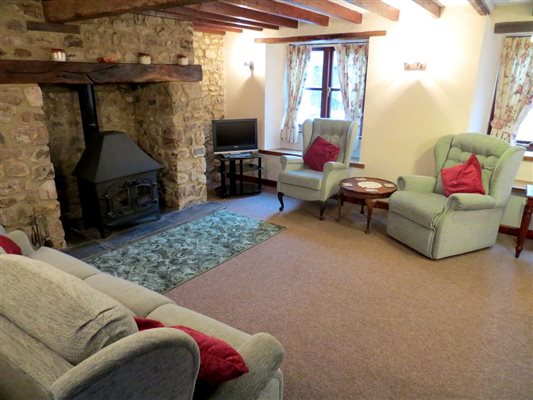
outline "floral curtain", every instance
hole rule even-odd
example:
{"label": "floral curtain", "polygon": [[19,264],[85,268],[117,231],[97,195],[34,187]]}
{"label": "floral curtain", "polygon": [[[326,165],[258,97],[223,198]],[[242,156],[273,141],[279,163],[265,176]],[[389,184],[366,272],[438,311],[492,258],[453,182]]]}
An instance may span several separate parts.
{"label": "floral curtain", "polygon": [[491,122],[491,130],[490,135],[498,137],[514,145],[516,137],[516,132],[521,121],[526,115],[524,111],[531,107],[533,100],[533,44],[529,37],[508,37],[504,41],[497,86],[494,109],[494,116]]}
{"label": "floral curtain", "polygon": [[281,133],[281,139],[293,143],[298,143],[300,134],[297,119],[298,109],[302,98],[307,67],[311,56],[311,46],[288,46],[288,71],[287,75],[288,99],[288,105]]}
{"label": "floral curtain", "polygon": [[337,57],[341,91],[344,109],[346,118],[351,120],[358,121],[358,126],[361,127],[361,122],[365,89],[365,83],[368,53],[368,43],[360,44],[338,44],[334,46]]}

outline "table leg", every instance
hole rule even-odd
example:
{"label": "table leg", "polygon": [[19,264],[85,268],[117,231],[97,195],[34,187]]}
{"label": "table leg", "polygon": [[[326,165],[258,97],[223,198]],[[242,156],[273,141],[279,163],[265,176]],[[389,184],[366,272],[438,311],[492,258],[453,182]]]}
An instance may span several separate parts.
{"label": "table leg", "polygon": [[533,205],[528,201],[525,206],[522,218],[518,237],[517,242],[515,254],[515,258],[518,258],[522,250],[524,241],[526,236],[531,219],[532,209],[533,211]]}
{"label": "table leg", "polygon": [[365,203],[367,207],[367,225],[365,233],[368,234],[370,234],[370,225],[371,217],[375,201],[370,199],[365,199]]}
{"label": "table leg", "polygon": [[338,195],[337,204],[338,210],[338,214],[336,220],[337,222],[340,221],[341,215],[341,209],[344,203],[344,196],[341,190]]}

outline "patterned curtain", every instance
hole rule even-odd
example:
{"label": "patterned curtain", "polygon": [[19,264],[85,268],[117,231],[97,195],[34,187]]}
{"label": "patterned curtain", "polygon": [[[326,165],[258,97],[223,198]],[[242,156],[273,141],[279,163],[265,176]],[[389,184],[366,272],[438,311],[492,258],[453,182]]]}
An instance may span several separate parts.
{"label": "patterned curtain", "polygon": [[298,143],[300,134],[297,119],[298,109],[302,98],[307,67],[311,56],[311,46],[288,46],[288,71],[287,75],[288,81],[288,105],[281,133],[281,139],[293,143]]}
{"label": "patterned curtain", "polygon": [[529,37],[509,37],[504,40],[496,93],[494,111],[494,117],[491,123],[491,130],[490,135],[498,137],[514,145],[516,137],[516,132],[522,119],[525,117],[525,110],[532,106],[533,98],[533,44]]}
{"label": "patterned curtain", "polygon": [[360,128],[362,115],[365,87],[368,52],[368,43],[362,44],[338,44],[334,46],[337,56],[339,76],[343,103],[346,119],[358,121]]}

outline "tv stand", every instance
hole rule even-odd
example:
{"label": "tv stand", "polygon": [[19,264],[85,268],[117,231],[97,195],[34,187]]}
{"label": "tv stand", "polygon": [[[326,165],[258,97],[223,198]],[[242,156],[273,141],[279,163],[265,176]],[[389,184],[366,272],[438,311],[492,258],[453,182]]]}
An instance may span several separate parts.
{"label": "tv stand", "polygon": [[[223,198],[238,195],[250,195],[262,193],[261,192],[262,155],[255,153],[248,153],[244,154],[238,154],[216,155],[215,157],[219,162],[219,169],[221,180],[221,186],[216,189],[219,195]],[[248,175],[244,175],[245,172],[251,172],[257,170],[257,178]]]}

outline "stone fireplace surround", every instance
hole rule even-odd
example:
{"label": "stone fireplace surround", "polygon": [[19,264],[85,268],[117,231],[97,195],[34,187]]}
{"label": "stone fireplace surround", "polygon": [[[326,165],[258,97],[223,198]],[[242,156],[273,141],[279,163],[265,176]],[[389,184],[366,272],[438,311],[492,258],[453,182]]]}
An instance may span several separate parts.
{"label": "stone fireplace surround", "polygon": [[[77,93],[73,88],[68,86],[30,84],[26,85],[0,85],[0,96],[3,102],[16,103],[10,118],[5,115],[2,127],[3,140],[1,154],[3,168],[0,186],[1,205],[0,218],[5,228],[29,228],[31,217],[38,216],[42,229],[55,247],[64,247],[64,233],[60,219],[78,219],[81,215],[80,202],[76,180],[71,174],[85,147],[83,137]],[[163,166],[158,176],[162,205],[180,209],[188,205],[206,200],[206,150],[204,144],[204,115],[198,112],[202,107],[202,91],[199,83],[164,82],[138,85],[96,85],[97,107],[101,131],[114,130],[126,132],[138,146]]]}
{"label": "stone fireplace surround", "polygon": [[[150,52],[153,63],[173,64],[177,53],[184,54],[202,66],[203,80],[198,83],[167,82],[134,85],[110,84],[96,86],[100,129],[125,131],[146,153],[164,165],[158,176],[162,202],[168,207],[181,208],[206,199],[205,170],[209,174],[213,169],[210,120],[222,118],[224,113],[223,36],[194,32],[190,23],[181,21],[129,14],[80,22],[81,34],[29,31],[26,27],[26,21],[44,22],[41,0],[4,0],[0,17],[0,60],[49,60],[51,48],[64,48],[69,61],[94,62],[101,56],[115,56],[122,62],[137,62],[137,52]],[[41,230],[55,248],[66,246],[61,218],[77,218],[80,213],[76,182],[70,175],[84,148],[77,93],[66,85],[0,84],[0,222],[8,231],[20,228],[31,234],[31,218],[37,216]]]}

